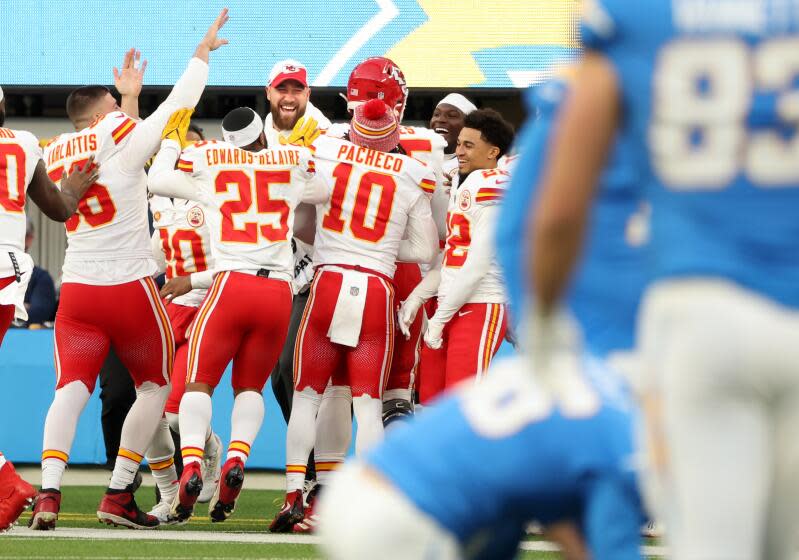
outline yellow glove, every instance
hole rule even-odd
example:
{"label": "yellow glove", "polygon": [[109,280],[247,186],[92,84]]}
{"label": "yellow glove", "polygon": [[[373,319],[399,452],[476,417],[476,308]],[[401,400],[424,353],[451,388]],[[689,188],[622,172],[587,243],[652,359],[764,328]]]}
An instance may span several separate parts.
{"label": "yellow glove", "polygon": [[182,109],[173,113],[170,117],[162,133],[162,139],[166,139],[173,140],[179,143],[182,148],[186,147],[188,143],[186,138],[192,115],[194,111],[193,109]]}
{"label": "yellow glove", "polygon": [[294,126],[291,133],[287,138],[279,135],[279,142],[283,145],[297,145],[306,147],[311,146],[321,133],[321,131],[318,127],[317,119],[301,117]]}

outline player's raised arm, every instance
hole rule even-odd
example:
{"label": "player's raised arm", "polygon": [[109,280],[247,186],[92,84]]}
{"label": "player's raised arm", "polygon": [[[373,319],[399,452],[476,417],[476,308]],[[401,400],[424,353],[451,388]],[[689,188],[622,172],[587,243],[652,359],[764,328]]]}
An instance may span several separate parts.
{"label": "player's raised arm", "polygon": [[161,144],[161,148],[155,158],[149,172],[147,184],[149,192],[155,195],[169,197],[175,197],[190,200],[197,200],[199,189],[197,184],[188,173],[175,169],[175,165],[180,157],[182,146],[187,145],[186,136],[193,111],[189,109],[182,109],[172,114],[162,134],[163,140]]}
{"label": "player's raised arm", "polygon": [[97,179],[99,175],[99,167],[94,164],[94,156],[91,156],[82,168],[78,168],[68,176],[62,179],[60,190],[51,180],[48,175],[43,160],[38,162],[30,185],[27,194],[49,219],[60,222],[65,222],[76,212],[79,201],[87,190]]}
{"label": "player's raised arm", "polygon": [[194,55],[183,74],[173,88],[166,100],[146,119],[140,122],[131,134],[131,139],[124,149],[121,160],[121,169],[129,173],[139,173],[149,158],[156,152],[162,132],[172,114],[180,109],[193,109],[199,100],[207,82],[209,53],[228,43],[226,39],[218,38],[218,32],[228,19],[228,11],[226,7],[220,13],[196,48]]}
{"label": "player's raised arm", "polygon": [[139,106],[138,102],[143,83],[143,77],[147,64],[147,60],[141,61],[141,52],[133,48],[125,53],[121,70],[116,67],[113,68],[115,87],[121,98],[120,107],[123,112],[135,119],[139,119]]}

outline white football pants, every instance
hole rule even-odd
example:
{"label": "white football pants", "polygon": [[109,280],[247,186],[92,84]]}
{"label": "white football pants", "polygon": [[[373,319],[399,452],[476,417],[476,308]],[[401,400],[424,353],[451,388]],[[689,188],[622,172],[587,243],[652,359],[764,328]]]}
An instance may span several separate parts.
{"label": "white football pants", "polygon": [[649,289],[642,305],[639,338],[644,361],[645,394],[659,399],[666,468],[663,486],[668,488],[665,520],[674,560],[780,560],[794,558],[799,530],[799,313],[730,282],[710,279],[686,279],[660,282]]}
{"label": "white football pants", "polygon": [[358,463],[347,463],[332,475],[331,482],[319,496],[319,531],[322,547],[328,557],[334,560],[423,560],[434,558],[441,560],[454,560],[460,557],[459,548],[454,537],[417,508],[392,485]]}

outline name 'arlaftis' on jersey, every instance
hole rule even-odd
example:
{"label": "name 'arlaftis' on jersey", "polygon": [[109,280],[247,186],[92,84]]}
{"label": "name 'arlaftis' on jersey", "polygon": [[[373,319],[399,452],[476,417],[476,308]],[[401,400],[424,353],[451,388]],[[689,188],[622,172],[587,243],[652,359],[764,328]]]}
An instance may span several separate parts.
{"label": "name 'arlaftis' on jersey", "polygon": [[[131,151],[130,140],[137,125],[136,121],[122,112],[112,112],[99,119],[83,130],[58,136],[45,147],[44,158],[52,181],[59,181],[63,174],[83,164],[92,153],[101,165],[100,178],[87,192],[79,204],[78,212],[65,223],[68,241],[64,271],[64,282],[85,282],[95,284],[118,283],[140,278],[155,273],[155,268],[150,247],[145,182],[146,177],[143,169],[127,170],[124,153]],[[120,266],[112,270],[89,270],[85,265],[85,260],[98,261],[110,260],[114,261],[129,260],[136,261],[133,266]]]}

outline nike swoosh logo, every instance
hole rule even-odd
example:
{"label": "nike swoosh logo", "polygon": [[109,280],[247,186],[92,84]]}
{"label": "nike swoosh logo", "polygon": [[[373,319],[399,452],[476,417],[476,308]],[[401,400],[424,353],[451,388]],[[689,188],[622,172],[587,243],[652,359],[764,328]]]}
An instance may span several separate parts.
{"label": "nike swoosh logo", "polygon": [[498,181],[494,184],[499,185],[505,184],[511,182],[506,180],[507,181]]}
{"label": "nike swoosh logo", "polygon": [[464,316],[470,313],[472,313],[472,311],[467,311],[463,312],[459,312],[458,315],[460,317]]}

